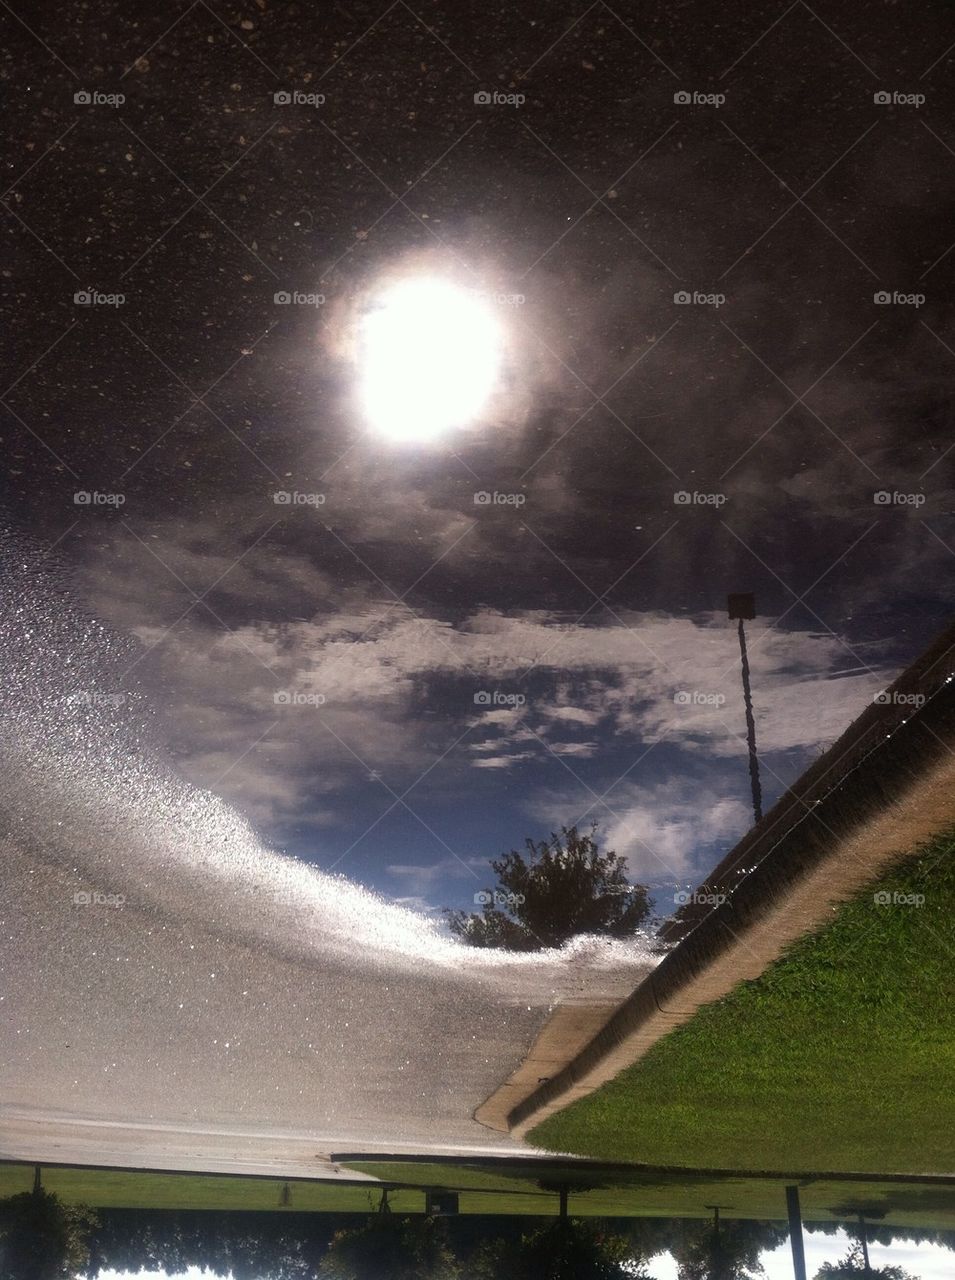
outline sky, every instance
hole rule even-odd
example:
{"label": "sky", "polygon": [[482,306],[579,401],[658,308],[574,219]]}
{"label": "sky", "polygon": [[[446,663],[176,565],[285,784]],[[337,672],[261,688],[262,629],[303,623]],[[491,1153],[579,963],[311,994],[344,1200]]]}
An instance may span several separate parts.
{"label": "sky", "polygon": [[[947,6],[747,5],[714,18],[706,4],[483,5],[471,15],[450,6],[356,2],[308,11],[262,3],[131,12],[108,2],[94,22],[76,1],[11,20],[1,67],[11,108],[2,136],[8,240],[0,291],[8,338],[0,372],[0,520],[8,562],[29,545],[53,573],[64,601],[103,626],[102,645],[126,653],[104,695],[148,718],[148,740],[188,782],[223,798],[271,845],[426,912],[473,903],[490,858],[565,824],[592,822],[664,910],[744,833],[751,821],[737,635],[725,612],[728,591],[754,591],[757,615],[748,630],[764,797],[771,803],[947,622],[952,580],[952,250],[951,11]],[[436,280],[477,304],[497,344],[492,385],[469,419],[428,439],[381,430],[396,396],[369,397],[367,325],[397,282]],[[448,361],[482,343],[434,309],[399,328],[402,358],[423,359],[409,421],[420,424]]]}

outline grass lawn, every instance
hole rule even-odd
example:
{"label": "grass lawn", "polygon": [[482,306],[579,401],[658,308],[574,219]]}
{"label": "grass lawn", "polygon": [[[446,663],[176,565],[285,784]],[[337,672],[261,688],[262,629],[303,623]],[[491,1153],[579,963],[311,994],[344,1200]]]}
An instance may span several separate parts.
{"label": "grass lawn", "polygon": [[[367,1213],[377,1208],[381,1192],[372,1184],[291,1181],[291,1204],[280,1206],[283,1179],[43,1167],[43,1185],[70,1203],[84,1203],[96,1208],[198,1209],[244,1211]],[[595,1166],[573,1173],[576,1184],[590,1182],[592,1189],[571,1191],[568,1205],[575,1216],[617,1217],[672,1216],[707,1219],[714,1202],[727,1207],[728,1216],[783,1220],[785,1213],[785,1181],[689,1172],[674,1174],[651,1170],[605,1170]],[[557,1170],[545,1164],[529,1168],[526,1161],[515,1162],[513,1168],[470,1161],[463,1165],[422,1161],[349,1161],[349,1167],[405,1188],[389,1193],[389,1202],[398,1213],[424,1213],[426,1187],[458,1189],[461,1214],[548,1217],[558,1212],[558,1196],[537,1186],[540,1176],[556,1176]],[[801,1199],[806,1220],[824,1222],[842,1220],[861,1206],[876,1211],[886,1224],[955,1229],[955,1195],[950,1185],[925,1185],[839,1182],[826,1178],[801,1181]],[[0,1198],[31,1189],[32,1167],[0,1162]]]}
{"label": "grass lawn", "polygon": [[[646,1056],[598,1091],[544,1121],[528,1135],[534,1146],[613,1161],[732,1169],[945,1174],[955,1172],[955,834],[921,851],[834,912],[831,924],[797,942],[757,980],[742,985],[657,1043]],[[923,905],[896,900],[882,906],[875,895],[924,895]]]}
{"label": "grass lawn", "polygon": [[[280,1178],[239,1178],[226,1175],[202,1175],[87,1168],[60,1168],[43,1165],[42,1185],[68,1202],[107,1208],[120,1208],[313,1211],[366,1213],[379,1204],[381,1192],[371,1184],[310,1181],[290,1181],[291,1203],[287,1210],[279,1204],[284,1181]],[[33,1167],[20,1164],[0,1163],[0,1199],[32,1188]],[[397,1212],[418,1212],[424,1209],[424,1194],[418,1190],[392,1192],[388,1199]]]}
{"label": "grass lawn", "polygon": [[[770,1179],[678,1171],[603,1169],[593,1166],[571,1172],[575,1185],[590,1182],[593,1189],[576,1189],[569,1194],[569,1211],[573,1216],[710,1218],[713,1203],[726,1207],[728,1218],[786,1219],[785,1185],[789,1179]],[[526,1163],[516,1163],[511,1170],[478,1162],[463,1164],[394,1161],[349,1161],[347,1166],[387,1181],[423,1186],[441,1186],[459,1190],[461,1213],[519,1213],[551,1216],[558,1211],[558,1197],[537,1187],[539,1177],[556,1177],[555,1169],[529,1169]],[[885,1224],[955,1229],[955,1188],[950,1184],[930,1185],[848,1181],[820,1178],[799,1180],[803,1216],[808,1222],[840,1222],[862,1209]]]}

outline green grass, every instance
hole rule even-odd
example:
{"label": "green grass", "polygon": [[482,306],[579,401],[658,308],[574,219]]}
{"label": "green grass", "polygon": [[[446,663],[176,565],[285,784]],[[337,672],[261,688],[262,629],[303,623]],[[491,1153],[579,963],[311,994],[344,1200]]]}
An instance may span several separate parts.
{"label": "green grass", "polygon": [[[239,1178],[226,1175],[202,1175],[87,1168],[60,1168],[43,1165],[43,1186],[67,1202],[107,1208],[278,1210],[284,1180],[280,1178]],[[367,1212],[379,1204],[380,1191],[371,1184],[315,1181],[290,1182],[291,1211]],[[32,1188],[33,1167],[0,1162],[0,1199]],[[419,1212],[424,1210],[424,1194],[416,1190],[393,1192],[388,1198],[397,1212]]]}
{"label": "green grass", "polygon": [[[790,1178],[770,1179],[677,1171],[603,1169],[593,1166],[572,1173],[575,1184],[592,1182],[592,1189],[571,1191],[568,1209],[574,1216],[710,1218],[713,1203],[726,1207],[731,1218],[786,1219],[785,1187]],[[349,1162],[347,1166],[387,1181],[425,1186],[441,1186],[459,1190],[461,1212],[490,1214],[519,1213],[549,1216],[558,1212],[558,1197],[537,1187],[539,1177],[556,1178],[557,1171],[546,1164],[531,1170],[526,1162],[515,1162],[512,1169],[483,1165],[478,1161],[464,1165],[439,1163],[371,1160]],[[802,1212],[806,1221],[825,1222],[842,1221],[862,1208],[888,1225],[955,1229],[955,1192],[950,1184],[927,1185],[816,1179],[799,1179]]]}
{"label": "green grass", "polygon": [[[598,1091],[542,1122],[528,1137],[535,1146],[607,1160],[703,1168],[890,1173],[955,1173],[955,837],[951,836],[920,852],[833,913],[833,921],[794,945],[757,980],[743,984],[658,1042],[646,1056]],[[877,905],[875,892],[924,895],[924,905]]]}
{"label": "green grass", "polygon": [[[279,1205],[283,1179],[255,1178],[44,1166],[43,1185],[69,1203],[85,1203],[97,1208],[199,1209],[245,1211],[366,1213],[378,1207],[381,1192],[372,1184],[291,1181],[291,1204],[286,1209]],[[729,1207],[732,1216],[782,1220],[785,1215],[785,1181],[682,1172],[673,1174],[650,1170],[606,1170],[594,1166],[574,1172],[575,1183],[591,1182],[591,1189],[571,1191],[570,1210],[576,1216],[614,1217],[671,1216],[708,1219],[712,1203]],[[389,1193],[389,1203],[399,1213],[424,1213],[426,1186],[458,1189],[461,1214],[551,1216],[558,1212],[558,1196],[538,1188],[538,1177],[557,1177],[557,1170],[544,1161],[530,1169],[526,1160],[504,1168],[475,1161],[464,1164],[372,1160],[349,1162],[349,1167],[404,1188]],[[839,1221],[858,1206],[876,1210],[886,1224],[955,1229],[955,1196],[950,1186],[836,1182],[827,1178],[801,1181],[802,1208],[807,1221]],[[0,1199],[32,1187],[32,1167],[0,1162]]]}
{"label": "green grass", "polygon": [[[817,1222],[845,1219],[855,1206],[884,1213],[886,1224],[955,1228],[955,1198],[949,1186],[854,1182],[825,1177],[826,1172],[946,1174],[955,1169],[955,838],[924,851],[835,913],[831,924],[798,943],[757,981],[742,986],[657,1044],[644,1059],[597,1093],[551,1118],[530,1135],[541,1146],[611,1161],[681,1168],[675,1175],[650,1168],[574,1170],[575,1180],[590,1179],[592,1187],[571,1193],[571,1213],[583,1216],[708,1216],[706,1206],[719,1203],[737,1217],[783,1218],[785,1180],[746,1176],[756,1169],[819,1175],[800,1179],[804,1217]],[[66,1200],[95,1206],[279,1211],[283,1179],[44,1167],[44,1184]],[[557,1196],[540,1191],[536,1179],[558,1173],[550,1165],[461,1163],[352,1161],[348,1166],[406,1188],[390,1195],[396,1212],[423,1212],[425,1186],[457,1188],[462,1213],[549,1215],[557,1212]],[[374,1186],[327,1181],[291,1182],[291,1211],[368,1212],[380,1199]],[[0,1198],[30,1188],[33,1171],[27,1166],[0,1162]],[[875,905],[873,892],[925,895],[924,905]],[[715,1175],[706,1169],[734,1169],[732,1177]]]}

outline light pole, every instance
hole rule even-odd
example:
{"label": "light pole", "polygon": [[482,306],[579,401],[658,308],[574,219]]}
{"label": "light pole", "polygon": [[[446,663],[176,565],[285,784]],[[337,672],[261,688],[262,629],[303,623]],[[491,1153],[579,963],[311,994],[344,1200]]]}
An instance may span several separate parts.
{"label": "light pole", "polygon": [[738,633],[740,648],[749,761],[749,770],[755,823],[759,822],[762,816],[762,801],[755,733],[755,725],[750,684],[749,666],[743,621],[755,619],[755,602],[753,593],[737,593],[728,595],[727,605],[729,620],[738,620]]}
{"label": "light pole", "polygon": [[[713,1210],[713,1231],[711,1243],[711,1269],[714,1277],[722,1275],[722,1242],[720,1232],[720,1205],[705,1205],[704,1207]],[[722,1206],[725,1209],[730,1209],[734,1206]]]}
{"label": "light pole", "polygon": [[872,1273],[869,1259],[867,1234],[864,1214],[860,1211],[858,1215],[859,1227],[859,1236],[862,1249],[864,1264],[864,1273],[865,1277],[870,1277]]}

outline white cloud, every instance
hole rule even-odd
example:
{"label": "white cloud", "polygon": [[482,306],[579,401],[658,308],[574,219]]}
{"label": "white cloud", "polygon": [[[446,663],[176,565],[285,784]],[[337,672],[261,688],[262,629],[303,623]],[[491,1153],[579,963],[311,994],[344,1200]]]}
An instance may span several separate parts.
{"label": "white cloud", "polygon": [[673,780],[644,787],[628,779],[614,787],[600,804],[586,787],[578,787],[536,796],[527,807],[530,814],[549,828],[558,823],[587,823],[592,815],[599,822],[601,847],[611,849],[627,859],[630,876],[637,881],[676,882],[692,879],[698,870],[695,855],[701,849],[721,841],[733,844],[752,824],[752,811],[742,800],[725,796],[714,787],[695,780]]}
{"label": "white cloud", "polygon": [[437,916],[441,914],[441,909],[434,906],[427,900],[419,895],[397,896],[391,899],[395,906],[424,915]]}
{"label": "white cloud", "polygon": [[557,756],[572,756],[588,758],[596,753],[599,745],[595,742],[565,742],[555,741],[548,744],[550,751]]}
{"label": "white cloud", "polygon": [[[507,772],[533,759],[596,760],[631,743],[636,754],[661,739],[694,762],[728,759],[746,754],[737,636],[722,614],[687,617],[619,610],[611,625],[587,625],[550,612],[477,610],[454,625],[440,617],[421,616],[362,587],[341,588],[304,558],[260,544],[238,560],[223,551],[209,558],[197,527],[161,550],[171,569],[199,589],[222,574],[222,586],[263,613],[223,630],[198,606],[168,632],[165,619],[182,611],[176,581],[134,540],[124,539],[113,550],[112,572],[98,580],[93,602],[112,621],[132,626],[145,647],[155,646],[140,671],[155,669],[178,765],[191,781],[221,793],[266,832],[296,823],[334,824],[345,788],[378,772],[389,785],[424,772],[446,750],[442,773],[469,768]],[[748,629],[760,755],[820,748],[834,740],[892,675],[873,658],[853,652],[837,636],[817,631],[771,629],[758,619]],[[636,852],[642,839],[682,867],[693,844],[730,826],[718,807],[708,816],[687,814],[683,797],[673,794],[666,818],[653,795],[632,802],[619,838]],[[527,697],[522,707],[474,705],[480,689]],[[280,689],[313,701],[282,707],[273,701]],[[290,597],[301,601],[302,616],[290,618],[282,611]]]}
{"label": "white cloud", "polygon": [[[928,1242],[916,1243],[900,1239],[889,1246],[869,1244],[870,1260],[874,1267],[896,1265],[923,1280],[951,1280],[953,1265],[953,1252],[941,1245]],[[812,1277],[825,1261],[834,1262],[845,1255],[850,1240],[842,1229],[832,1233],[804,1232],[804,1247],[808,1274]],[[788,1242],[775,1250],[761,1254],[768,1280],[790,1280],[793,1274],[791,1248]]]}
{"label": "white cloud", "polygon": [[509,755],[502,755],[479,758],[472,761],[473,767],[487,769],[504,769],[512,767],[515,762],[532,758],[533,752],[515,752]]}
{"label": "white cloud", "polygon": [[599,712],[574,706],[560,705],[555,704],[550,710],[550,717],[555,720],[590,725],[596,724],[600,717]]}
{"label": "white cloud", "polygon": [[[952,1252],[943,1246],[927,1242],[918,1244],[900,1240],[889,1246],[870,1245],[870,1255],[873,1266],[896,1265],[924,1280],[950,1280],[952,1273]],[[843,1231],[832,1233],[804,1233],[804,1245],[808,1275],[813,1277],[824,1262],[833,1262],[844,1256],[848,1241]],[[760,1256],[768,1280],[792,1280],[793,1266],[789,1241],[774,1250],[762,1252]],[[650,1273],[659,1280],[677,1280],[678,1268],[671,1255],[665,1252],[650,1259]]]}
{"label": "white cloud", "polygon": [[425,901],[423,894],[450,877],[479,880],[479,870],[486,875],[487,864],[483,859],[450,857],[431,864],[390,864],[386,869],[389,874],[405,886],[409,897],[394,899],[400,905],[407,905],[413,900],[419,903]]}

